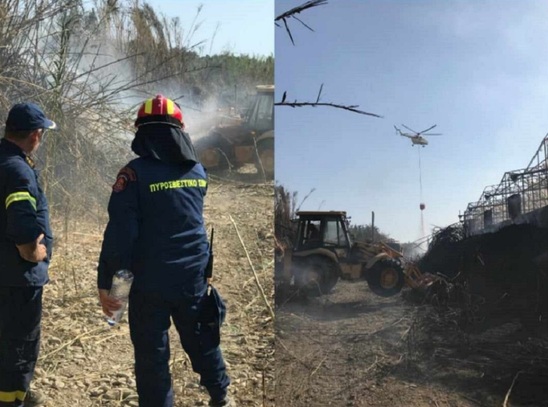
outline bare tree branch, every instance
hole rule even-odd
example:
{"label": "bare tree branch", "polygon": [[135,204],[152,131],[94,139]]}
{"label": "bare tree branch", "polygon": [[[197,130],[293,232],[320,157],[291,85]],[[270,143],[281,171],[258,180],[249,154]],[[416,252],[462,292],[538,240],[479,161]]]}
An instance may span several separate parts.
{"label": "bare tree branch", "polygon": [[275,21],[283,20],[292,17],[296,14],[298,14],[307,9],[327,4],[327,0],[311,0],[299,6],[293,8],[281,14],[275,18]]}
{"label": "bare tree branch", "polygon": [[304,26],[310,30],[310,31],[314,32],[314,30],[300,19],[298,17],[294,16],[293,18],[294,18],[298,21]]}
{"label": "bare tree branch", "polygon": [[356,113],[375,117],[382,118],[383,116],[368,112],[358,109],[359,105],[343,105],[335,103],[327,102],[320,102],[322,90],[323,90],[323,83],[320,88],[315,102],[300,102],[296,100],[293,102],[286,102],[287,95],[287,91],[284,91],[281,102],[274,103],[277,106],[287,106],[295,108],[298,107],[303,107],[307,106],[312,107],[320,106],[327,107],[331,107],[349,111]]}
{"label": "bare tree branch", "polygon": [[295,43],[290,30],[288,26],[287,22],[284,18],[283,21],[283,22],[289,37],[293,45],[295,45]]}
{"label": "bare tree branch", "polygon": [[320,87],[317,98],[316,103],[319,103],[320,101],[321,93],[323,89],[323,82],[322,85]]}
{"label": "bare tree branch", "polygon": [[327,4],[327,0],[311,0],[299,6],[293,8],[281,14],[275,18],[275,25],[279,27],[278,21],[282,21],[290,39],[293,45],[295,44],[292,34],[287,21],[288,19],[293,18],[299,22],[305,27],[312,31],[315,31],[300,19],[296,16],[301,12],[311,8],[316,7]]}
{"label": "bare tree branch", "polygon": [[384,117],[373,113],[366,112],[358,109],[356,109],[360,106],[356,105],[342,105],[334,103],[322,102],[321,103],[315,102],[298,102],[296,101],[294,102],[275,103],[276,106],[287,106],[295,108],[296,107],[301,107],[310,106],[314,107],[319,106],[324,106],[332,107],[349,111],[356,113],[375,117],[380,118]]}
{"label": "bare tree branch", "polygon": [[[287,91],[284,91],[281,102],[274,103],[276,106],[303,107],[314,107],[318,106],[329,107],[345,110],[356,113],[375,117],[382,118],[382,116],[358,109],[359,105],[345,105],[328,102],[320,102],[323,87],[323,83],[320,88],[315,102],[300,102],[296,100],[293,102],[286,102]],[[290,39],[293,45],[295,45],[294,39],[288,24],[287,19],[294,18],[309,30],[314,31],[313,29],[296,16],[305,10],[327,4],[327,0],[310,0],[279,15],[274,20],[276,26],[280,27],[279,21],[282,21]]]}

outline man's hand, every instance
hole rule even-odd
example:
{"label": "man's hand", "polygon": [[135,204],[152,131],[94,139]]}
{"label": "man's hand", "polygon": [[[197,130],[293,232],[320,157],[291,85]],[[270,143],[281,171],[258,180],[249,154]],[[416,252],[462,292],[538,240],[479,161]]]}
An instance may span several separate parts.
{"label": "man's hand", "polygon": [[119,300],[109,296],[109,290],[103,289],[99,289],[99,298],[102,307],[103,313],[109,317],[113,316],[112,312],[121,308],[122,304]]}
{"label": "man's hand", "polygon": [[44,237],[44,234],[40,234],[37,239],[33,242],[19,245],[16,245],[20,255],[24,260],[35,263],[46,260],[47,258],[47,251],[46,246],[40,243]]}

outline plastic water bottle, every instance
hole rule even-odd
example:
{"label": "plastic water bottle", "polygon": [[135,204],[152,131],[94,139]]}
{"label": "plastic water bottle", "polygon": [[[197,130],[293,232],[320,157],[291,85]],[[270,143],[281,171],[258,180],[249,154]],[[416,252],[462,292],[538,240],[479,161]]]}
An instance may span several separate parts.
{"label": "plastic water bottle", "polygon": [[112,317],[108,318],[107,316],[107,323],[111,326],[116,325],[120,320],[124,313],[127,306],[129,294],[134,277],[130,270],[123,269],[116,272],[113,277],[111,290],[108,295],[119,300],[122,304],[121,308],[112,312]]}

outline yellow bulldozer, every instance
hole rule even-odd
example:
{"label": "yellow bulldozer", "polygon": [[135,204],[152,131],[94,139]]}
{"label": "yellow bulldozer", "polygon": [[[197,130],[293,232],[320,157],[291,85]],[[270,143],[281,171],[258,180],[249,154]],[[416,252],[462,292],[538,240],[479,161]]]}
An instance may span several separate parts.
{"label": "yellow bulldozer", "polygon": [[349,223],[345,211],[302,211],[297,213],[295,238],[290,249],[278,247],[275,268],[276,285],[292,285],[309,295],[319,295],[328,294],[340,279],[353,281],[366,280],[371,291],[380,296],[387,297],[398,294],[405,285],[417,288],[429,283],[414,264],[406,263],[402,253],[383,242],[353,242],[349,230]]}
{"label": "yellow bulldozer", "polygon": [[263,173],[268,178],[273,178],[274,170],[274,85],[257,85],[256,94],[252,104],[240,120],[232,120],[228,123],[218,125],[211,129],[207,135],[195,141],[194,145],[202,163],[211,172],[229,169],[237,169],[246,164],[254,164],[259,174]]}

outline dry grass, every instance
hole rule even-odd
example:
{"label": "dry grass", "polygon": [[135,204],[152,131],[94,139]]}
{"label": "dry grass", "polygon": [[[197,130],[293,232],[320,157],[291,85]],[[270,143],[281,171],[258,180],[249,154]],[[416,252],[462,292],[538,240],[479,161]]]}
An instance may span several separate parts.
{"label": "dry grass", "polygon": [[317,299],[295,299],[276,308],[276,397],[279,405],[306,406],[354,405],[359,406],[442,406],[461,407],[502,405],[506,401],[508,406],[547,406],[548,394],[545,384],[548,374],[548,339],[545,333],[532,333],[517,319],[510,315],[491,316],[483,320],[473,319],[465,329],[461,328],[462,311],[453,306],[436,308],[431,305],[407,301],[403,297],[380,298],[369,292],[365,283],[339,282],[331,295]]}

